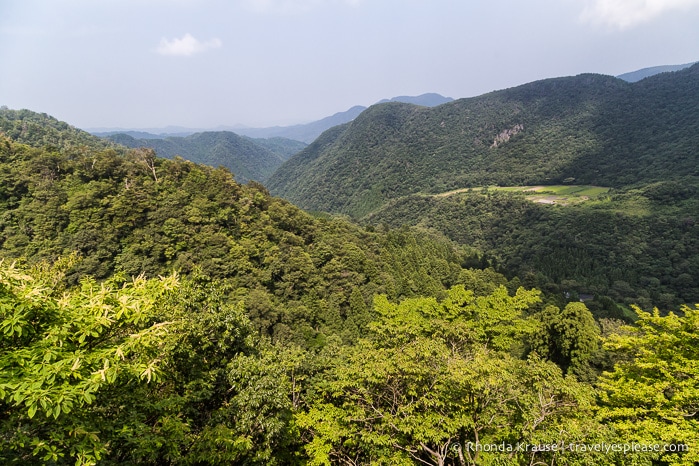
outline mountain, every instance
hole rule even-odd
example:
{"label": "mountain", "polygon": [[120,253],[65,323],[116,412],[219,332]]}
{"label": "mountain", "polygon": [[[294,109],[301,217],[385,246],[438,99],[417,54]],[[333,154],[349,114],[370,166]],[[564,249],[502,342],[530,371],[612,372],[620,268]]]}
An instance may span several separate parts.
{"label": "mountain", "polygon": [[650,67],[639,70],[618,75],[617,78],[633,83],[654,75],[661,73],[672,72],[678,71],[690,67],[697,62],[692,63],[677,65],[670,65]]}
{"label": "mountain", "polygon": [[428,93],[417,96],[400,96],[389,99],[385,99],[378,102],[378,103],[395,102],[409,103],[412,104],[429,107],[433,107],[453,101],[454,99],[449,97],[445,97],[435,93]]}
{"label": "mountain", "polygon": [[145,138],[137,139],[127,134],[115,134],[108,137],[111,141],[131,148],[146,147],[154,149],[158,156],[168,158],[179,156],[191,161],[215,167],[220,166],[225,167],[235,174],[237,179],[242,182],[250,180],[265,181],[275,169],[292,155],[304,148],[305,144],[298,141],[280,138],[268,139],[254,139],[243,137],[229,131],[196,133],[185,137],[168,137],[163,139],[151,138]]}
{"label": "mountain", "polygon": [[391,200],[412,193],[437,193],[460,188],[488,185],[509,186],[564,183],[593,184],[615,187],[699,175],[699,70],[698,64],[684,70],[669,74],[660,74],[632,84],[610,76],[592,74],[544,80],[472,98],[458,100],[432,108],[392,102],[372,106],[350,123],[330,130],[279,168],[267,183],[271,191],[307,209],[344,213],[360,218]]}
{"label": "mountain", "polygon": [[136,139],[163,139],[167,137],[185,137],[194,133],[176,134],[156,134],[144,131],[116,130],[114,131],[94,131],[90,133],[95,136],[103,138],[108,138],[112,136],[119,135],[126,135]]}
{"label": "mountain", "polygon": [[[107,137],[116,134],[128,134],[137,138],[154,138],[177,137],[184,137],[195,133],[207,131],[207,129],[201,128],[193,128],[178,126],[174,126],[170,125],[165,127],[141,128],[136,129],[132,128],[99,127],[93,128],[85,128],[85,131],[96,136],[103,137]],[[221,127],[214,130],[228,130],[230,129]]]}
{"label": "mountain", "polygon": [[[237,134],[255,138],[267,139],[272,138],[282,138],[295,140],[309,144],[314,140],[324,131],[332,127],[351,121],[368,107],[358,105],[349,109],[310,123],[287,126],[279,126],[260,128],[251,128],[243,126],[228,127],[222,126],[208,130],[171,126],[160,128],[148,128],[139,130],[119,128],[92,128],[87,130],[92,134],[101,137],[108,137],[118,134],[126,134],[137,139],[163,139],[169,137],[185,137],[195,133],[210,132],[231,131]],[[402,102],[431,107],[439,105],[454,100],[435,93],[428,93],[417,96],[401,96],[390,99],[384,99],[379,102]]]}
{"label": "mountain", "polygon": [[3,105],[0,109],[0,133],[16,142],[41,147],[52,147],[56,149],[76,149],[80,148],[101,149],[110,146],[109,142],[59,120],[44,113],[39,113],[24,109],[20,110],[12,110]]}

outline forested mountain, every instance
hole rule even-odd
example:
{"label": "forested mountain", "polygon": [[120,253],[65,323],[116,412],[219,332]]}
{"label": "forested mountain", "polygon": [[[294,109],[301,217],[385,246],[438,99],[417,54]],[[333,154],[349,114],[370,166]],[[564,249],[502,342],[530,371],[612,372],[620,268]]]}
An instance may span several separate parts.
{"label": "forested mountain", "polygon": [[[696,412],[699,390],[696,339],[699,309],[683,306],[681,315],[637,312],[633,328],[612,319],[596,319],[578,298],[527,288],[488,267],[488,259],[427,229],[362,227],[340,218],[311,216],[283,199],[272,197],[260,183],[239,184],[227,169],[155,157],[153,150],[110,146],[45,116],[24,111],[0,130],[0,413],[0,463],[67,465],[289,465],[376,464],[431,465],[632,464],[641,466],[693,464],[699,460]],[[619,448],[632,443],[644,447],[628,451]],[[663,201],[668,190],[654,193]]]}
{"label": "forested mountain", "polygon": [[107,137],[112,141],[133,148],[144,147],[153,148],[158,156],[168,158],[179,156],[187,160],[215,167],[222,166],[228,168],[242,183],[249,180],[264,181],[287,159],[304,148],[305,144],[298,141],[283,138],[263,139],[254,139],[243,137],[229,131],[196,133],[185,137],[148,138],[138,139],[126,134],[117,134]]}
{"label": "forested mountain", "polygon": [[307,209],[339,212],[361,217],[394,198],[417,192],[436,193],[464,187],[490,185],[514,186],[571,182],[616,187],[699,175],[699,91],[699,64],[681,71],[657,75],[633,84],[609,76],[589,75],[545,80],[473,98],[459,100],[433,108],[391,103],[373,106],[344,127],[333,129],[283,165],[268,181],[271,191]]}
{"label": "forested mountain", "polygon": [[38,113],[28,110],[13,110],[3,106],[0,110],[0,130],[5,136],[16,142],[42,147],[50,147],[56,149],[100,149],[108,147],[110,143],[88,133],[56,119],[44,113]]}

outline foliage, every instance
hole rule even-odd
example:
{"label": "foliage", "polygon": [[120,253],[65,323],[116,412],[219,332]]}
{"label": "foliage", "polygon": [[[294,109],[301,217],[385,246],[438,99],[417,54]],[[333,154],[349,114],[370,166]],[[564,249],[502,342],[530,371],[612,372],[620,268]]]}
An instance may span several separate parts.
{"label": "foliage", "polygon": [[1,437],[4,447],[0,455],[5,463],[36,455],[46,462],[62,462],[64,457],[74,458],[77,464],[92,464],[101,459],[108,450],[109,439],[100,436],[95,409],[103,400],[100,396],[108,385],[128,386],[132,381],[155,382],[160,378],[163,352],[174,344],[176,335],[171,332],[174,322],[163,320],[159,307],[168,294],[178,283],[176,275],[156,280],[146,280],[141,277],[127,281],[117,276],[101,284],[85,278],[81,286],[54,297],[49,282],[36,280],[5,260],[0,265],[0,404],[4,412]]}
{"label": "foliage", "polygon": [[[621,356],[613,371],[603,374],[599,383],[601,394],[599,417],[602,421],[611,424],[627,442],[672,445],[676,449],[652,454],[654,460],[673,465],[695,464],[699,459],[699,308],[684,306],[681,315],[672,313],[662,317],[656,308],[652,314],[635,307],[638,317],[637,326],[629,330],[630,334],[612,334],[604,345]],[[677,447],[688,446],[686,451]]]}
{"label": "foliage", "polygon": [[243,137],[228,131],[196,133],[185,137],[175,137],[138,139],[126,134],[117,134],[109,136],[108,140],[133,148],[145,147],[154,149],[158,156],[171,159],[178,156],[190,161],[216,167],[222,166],[230,170],[240,182],[246,182],[250,180],[265,181],[286,159],[303,148],[305,144],[295,141],[278,138],[266,140]]}
{"label": "foliage", "polygon": [[558,434],[564,424],[590,411],[590,390],[571,378],[566,378],[555,365],[534,358],[520,359],[516,350],[533,328],[523,313],[538,300],[537,294],[520,289],[515,296],[509,296],[504,288],[499,288],[490,296],[477,297],[460,287],[450,289],[447,299],[439,302],[431,298],[412,298],[395,305],[380,296],[375,304],[379,319],[371,325],[371,337],[346,350],[319,384],[319,396],[307,412],[297,413],[297,422],[311,437],[305,448],[312,465],[335,464],[495,464],[503,459],[511,464],[547,459],[547,455],[528,452],[485,453],[468,445],[533,443],[549,432]]}
{"label": "foliage", "polygon": [[[696,462],[696,327],[699,310],[683,307],[681,316],[638,313],[638,327],[623,328],[619,320],[602,319],[599,324],[607,346],[599,348],[596,315],[621,316],[613,300],[676,303],[695,292],[697,188],[690,178],[655,182],[568,207],[536,206],[521,194],[487,190],[443,197],[415,196],[396,200],[373,216],[378,225],[362,227],[341,218],[309,214],[271,195],[259,183],[238,184],[229,171],[156,157],[152,150],[90,145],[84,134],[39,114],[1,111],[0,150],[0,368],[0,461],[4,464],[282,465],[293,464],[635,464]],[[588,445],[629,441],[687,443],[690,453],[657,455],[538,450],[478,451],[472,445]],[[565,79],[511,92],[542,100],[540,111],[555,112],[547,98],[559,86],[573,92]],[[335,128],[298,157],[308,158],[346,129]],[[374,187],[360,205],[368,211],[381,204],[381,190]],[[506,147],[525,135],[500,131],[497,150]],[[382,122],[399,136],[402,123],[385,111]],[[596,370],[608,370],[599,380],[599,406],[593,396]],[[585,84],[593,87],[607,79],[587,77]],[[579,103],[582,90],[564,98]],[[406,222],[415,226],[388,229]]]}
{"label": "foliage", "polygon": [[1,263],[2,295],[0,374],[0,406],[5,414],[0,426],[3,447],[0,457],[4,463],[98,464],[216,464],[245,461],[251,464],[273,464],[274,457],[282,458],[295,437],[289,426],[291,402],[287,400],[287,385],[279,383],[281,373],[299,366],[299,350],[285,355],[255,342],[241,304],[227,304],[225,287],[202,276],[182,281],[174,275],[165,278],[124,280],[116,276],[100,284],[86,278],[80,286],[55,297],[50,288],[61,281],[55,270],[29,275],[5,262]]}
{"label": "foliage", "polygon": [[574,374],[584,378],[591,377],[589,363],[591,358],[597,353],[599,346],[599,328],[590,312],[583,302],[570,302],[562,310],[552,305],[547,306],[539,315],[539,319],[543,324],[538,336],[534,341],[533,349],[549,360],[555,362],[566,373]]}

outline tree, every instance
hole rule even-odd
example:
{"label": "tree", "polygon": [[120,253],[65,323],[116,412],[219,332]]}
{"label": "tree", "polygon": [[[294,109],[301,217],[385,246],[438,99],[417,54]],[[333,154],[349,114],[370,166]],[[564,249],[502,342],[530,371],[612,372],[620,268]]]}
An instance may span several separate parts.
{"label": "tree", "polygon": [[399,464],[458,465],[490,464],[494,461],[518,462],[541,459],[546,453],[508,451],[503,454],[479,451],[469,445],[529,443],[543,438],[561,437],[560,432],[571,432],[576,419],[590,414],[591,392],[574,378],[566,376],[552,363],[535,358],[523,359],[518,356],[522,341],[533,330],[523,312],[538,300],[538,294],[521,289],[511,297],[503,286],[487,296],[476,297],[458,285],[448,291],[448,297],[440,302],[432,298],[413,298],[394,305],[383,297],[377,298],[374,306],[380,318],[370,325],[372,339],[361,339],[356,346],[347,348],[313,389],[317,396],[309,400],[309,410],[295,414],[298,425],[304,429],[309,440],[305,447],[311,465],[348,464]]}
{"label": "tree", "polygon": [[158,179],[156,171],[157,157],[154,149],[148,148],[139,148],[137,149],[133,149],[130,153],[133,158],[139,163],[146,167],[155,182],[158,182]]}
{"label": "tree", "polygon": [[669,446],[669,451],[649,452],[645,455],[653,460],[673,465],[696,464],[699,460],[699,307],[683,306],[681,315],[671,313],[662,317],[656,308],[652,314],[635,307],[638,319],[634,327],[628,328],[629,332],[610,336],[605,343],[606,348],[617,353],[620,358],[613,371],[604,373],[599,379],[600,393],[600,404],[599,417],[603,422],[611,424],[625,441],[648,445],[662,444]]}
{"label": "tree", "polygon": [[584,378],[591,378],[589,361],[599,347],[600,342],[598,325],[584,303],[578,302],[572,302],[567,304],[563,310],[551,305],[547,306],[539,315],[542,325],[533,345],[533,349],[541,355],[559,365],[564,372],[575,374]]}
{"label": "tree", "polygon": [[34,276],[5,261],[0,261],[0,407],[4,413],[0,434],[1,449],[0,458],[3,462],[32,461],[30,457],[39,457],[44,462],[62,463],[66,461],[81,465],[94,464],[107,454],[109,439],[101,434],[100,416],[94,413],[106,400],[100,396],[111,386],[128,387],[132,382],[153,383],[160,377],[162,356],[175,341],[174,322],[164,320],[159,305],[179,283],[176,275],[150,280],[139,277],[132,280],[115,277],[101,284],[86,278],[78,288],[56,295],[53,291],[60,279],[60,270],[34,269]]}

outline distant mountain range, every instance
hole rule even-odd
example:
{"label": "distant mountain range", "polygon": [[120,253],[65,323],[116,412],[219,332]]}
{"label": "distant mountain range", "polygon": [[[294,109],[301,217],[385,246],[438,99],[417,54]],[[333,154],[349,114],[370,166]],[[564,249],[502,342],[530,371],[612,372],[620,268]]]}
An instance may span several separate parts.
{"label": "distant mountain range", "polygon": [[344,112],[339,112],[333,115],[311,123],[288,126],[279,126],[264,128],[236,128],[235,131],[239,134],[251,137],[260,138],[280,137],[297,140],[307,144],[310,143],[326,130],[332,127],[351,121],[367,108],[363,106],[355,106]]}
{"label": "distant mountain range", "polygon": [[[347,110],[311,123],[286,126],[278,126],[263,128],[231,127],[218,127],[212,131],[231,131],[237,134],[257,138],[269,138],[278,137],[296,140],[308,144],[315,140],[321,133],[330,128],[351,121],[368,107],[357,105]],[[118,134],[126,134],[138,139],[160,139],[168,137],[184,137],[196,133],[203,132],[208,130],[170,126],[163,128],[150,128],[137,130],[113,128],[99,128],[87,129],[91,134],[101,137],[108,137]],[[400,96],[389,99],[385,99],[379,102],[401,102],[430,107],[453,101],[451,97],[445,97],[435,93],[427,93],[417,96]]]}
{"label": "distant mountain range", "polygon": [[[137,139],[161,139],[169,137],[185,137],[195,133],[208,132],[230,131],[240,135],[256,138],[267,138],[278,137],[296,140],[309,144],[315,140],[322,132],[334,126],[350,122],[368,107],[357,105],[349,109],[310,123],[285,126],[254,128],[242,126],[221,126],[214,128],[192,128],[177,126],[171,126],[156,128],[87,128],[86,131],[98,137],[108,137],[117,134],[126,134]],[[408,103],[428,107],[435,107],[455,100],[436,93],[426,93],[418,96],[399,96],[388,99],[383,99],[377,103],[397,102]],[[656,66],[622,74],[616,77],[629,82],[636,82],[647,77],[664,72],[678,71],[690,66],[694,63],[679,65]]]}
{"label": "distant mountain range", "polygon": [[660,73],[680,71],[691,66],[697,62],[678,65],[668,65],[651,67],[619,75],[617,77],[631,83],[639,81],[648,77],[650,77]]}

